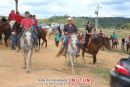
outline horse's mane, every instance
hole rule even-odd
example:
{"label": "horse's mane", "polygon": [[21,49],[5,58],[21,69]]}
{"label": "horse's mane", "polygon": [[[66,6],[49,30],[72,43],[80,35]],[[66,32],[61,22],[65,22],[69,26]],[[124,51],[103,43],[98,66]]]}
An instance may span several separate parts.
{"label": "horse's mane", "polygon": [[95,38],[94,39],[93,37],[92,42],[94,42],[94,44],[100,44],[101,42],[101,38],[99,37]]}

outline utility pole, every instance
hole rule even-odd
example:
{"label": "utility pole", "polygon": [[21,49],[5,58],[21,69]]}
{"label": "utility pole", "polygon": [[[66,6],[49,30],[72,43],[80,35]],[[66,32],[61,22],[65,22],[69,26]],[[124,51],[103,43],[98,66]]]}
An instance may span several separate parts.
{"label": "utility pole", "polygon": [[99,6],[99,2],[96,8],[95,15],[96,13],[95,21],[95,25],[97,31],[98,28],[98,23],[99,11],[100,7]]}
{"label": "utility pole", "polygon": [[15,0],[15,3],[16,7],[15,5],[16,9],[16,12],[18,12],[18,0]]}

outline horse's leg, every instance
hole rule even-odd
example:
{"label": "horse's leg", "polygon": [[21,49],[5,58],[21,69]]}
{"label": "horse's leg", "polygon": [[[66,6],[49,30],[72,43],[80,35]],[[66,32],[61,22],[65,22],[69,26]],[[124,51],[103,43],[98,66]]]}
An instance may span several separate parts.
{"label": "horse's leg", "polygon": [[2,34],[0,32],[0,44],[2,44]]}
{"label": "horse's leg", "polygon": [[97,63],[96,62],[96,54],[93,54],[93,64]]}
{"label": "horse's leg", "polygon": [[47,47],[47,39],[45,38],[43,38],[43,42],[44,40],[43,44],[42,44],[43,46],[44,42],[46,43],[45,48]]}
{"label": "horse's leg", "polygon": [[41,38],[39,36],[38,39],[38,46],[39,44],[38,49],[39,51],[40,47],[41,43],[40,45],[41,41],[40,43]]}
{"label": "horse's leg", "polygon": [[44,40],[42,43],[42,48],[44,44]]}
{"label": "horse's leg", "polygon": [[7,41],[9,37],[9,36],[5,34],[5,38],[4,39],[6,47],[8,47],[8,42]]}
{"label": "horse's leg", "polygon": [[69,56],[71,64],[73,76],[75,74],[74,67],[73,59],[71,58],[73,58],[70,54]]}
{"label": "horse's leg", "polygon": [[23,50],[22,52],[24,59],[24,64],[23,68],[26,69],[26,54]]}
{"label": "horse's leg", "polygon": [[65,57],[65,65],[67,65],[67,54]]}
{"label": "horse's leg", "polygon": [[27,66],[26,69],[27,73],[30,73],[30,69],[31,61],[31,50],[30,50],[27,55],[27,59],[26,62]]}
{"label": "horse's leg", "polygon": [[82,50],[82,56],[84,65],[86,62],[84,58],[84,54],[85,54],[84,50]]}

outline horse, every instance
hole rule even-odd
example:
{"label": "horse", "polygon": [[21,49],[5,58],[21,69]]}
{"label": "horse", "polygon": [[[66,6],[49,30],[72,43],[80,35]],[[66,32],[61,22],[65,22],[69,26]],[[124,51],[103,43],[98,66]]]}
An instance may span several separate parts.
{"label": "horse", "polygon": [[[77,41],[78,39],[76,34],[72,34],[70,39],[69,39],[67,44],[65,45],[67,45],[66,48],[63,49],[62,47],[56,56],[57,57],[61,56],[64,51],[65,51],[65,58],[65,62],[67,62],[67,57],[69,60],[68,64],[69,63],[71,63],[72,71],[73,74],[75,74],[74,67],[74,60],[76,57],[78,52]],[[65,50],[65,49],[66,49],[67,50]]]}
{"label": "horse", "polygon": [[129,41],[126,45],[127,52],[130,54],[130,43]]}
{"label": "horse", "polygon": [[4,40],[5,42],[7,48],[8,46],[8,42],[7,42],[11,35],[11,31],[10,24],[6,22],[0,22],[0,43],[2,43],[2,34],[4,34],[5,38],[4,36]]}
{"label": "horse", "polygon": [[82,54],[83,60],[85,64],[85,61],[84,56],[85,52],[91,54],[92,54],[93,58],[93,64],[95,64],[97,59],[96,56],[99,50],[102,46],[105,46],[105,48],[110,49],[111,49],[110,44],[110,39],[107,37],[98,37],[96,38],[91,40],[91,41],[88,47],[87,48],[87,52],[86,49],[85,44],[81,44]]}
{"label": "horse", "polygon": [[[74,60],[76,57],[78,52],[77,41],[78,40],[77,35],[73,34],[73,36],[72,34],[68,44],[67,49],[67,53],[66,54],[69,59],[69,63],[71,63],[72,71],[73,74],[75,74],[74,67]],[[66,57],[65,56],[65,58],[66,58]]]}
{"label": "horse", "polygon": [[115,50],[118,48],[119,43],[117,39],[113,39],[111,35],[110,39],[112,40],[112,49]]}
{"label": "horse", "polygon": [[48,36],[49,40],[51,36],[53,33],[54,35],[53,28],[49,28],[48,31]]}
{"label": "horse", "polygon": [[25,30],[22,34],[21,38],[20,39],[20,47],[22,51],[24,59],[24,68],[25,68],[27,73],[31,72],[30,71],[31,62],[32,54],[33,45],[32,34],[30,30]]}
{"label": "horse", "polygon": [[46,44],[45,47],[47,47],[47,39],[46,38],[47,34],[47,30],[40,28],[38,28],[38,33],[39,31],[38,37],[38,41],[39,45],[38,43],[40,49],[41,42],[41,38],[43,40],[42,47],[44,43]]}

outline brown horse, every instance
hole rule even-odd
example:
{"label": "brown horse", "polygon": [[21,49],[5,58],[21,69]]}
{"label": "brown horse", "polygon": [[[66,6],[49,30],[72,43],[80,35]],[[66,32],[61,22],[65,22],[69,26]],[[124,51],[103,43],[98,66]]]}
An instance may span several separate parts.
{"label": "brown horse", "polygon": [[11,30],[10,25],[6,22],[2,23],[1,21],[0,23],[0,41],[2,41],[2,35],[3,33],[5,37],[4,38],[5,43],[8,48],[8,43],[7,42],[11,34]]}
{"label": "brown horse", "polygon": [[40,43],[42,38],[43,42],[42,45],[43,47],[44,41],[46,43],[45,47],[47,47],[47,39],[46,38],[47,34],[47,30],[40,28],[39,29],[39,33],[38,37],[39,43],[39,49],[41,44],[42,43]]}
{"label": "brown horse", "polygon": [[112,49],[115,50],[117,49],[119,44],[118,39],[113,39],[112,36],[110,38],[112,42]]}
{"label": "brown horse", "polygon": [[126,45],[127,51],[130,55],[130,43],[129,41]]}
{"label": "brown horse", "polygon": [[104,46],[108,49],[111,49],[110,44],[110,39],[107,37],[98,37],[96,38],[91,40],[91,42],[88,47],[87,50],[87,52],[86,49],[86,48],[84,44],[81,44],[82,54],[82,56],[85,63],[85,61],[84,56],[85,52],[90,53],[88,54],[92,54],[93,58],[93,64],[97,63],[96,62],[96,56],[99,50],[102,46]]}

